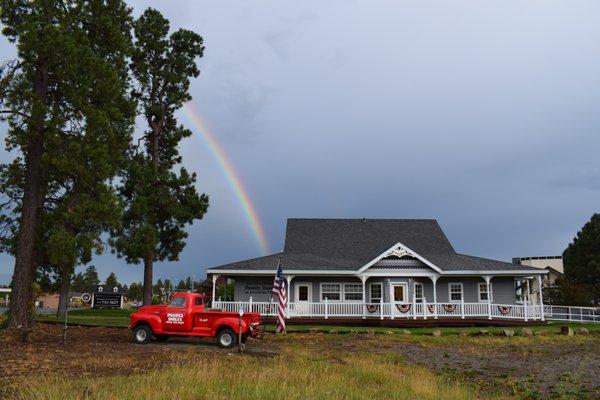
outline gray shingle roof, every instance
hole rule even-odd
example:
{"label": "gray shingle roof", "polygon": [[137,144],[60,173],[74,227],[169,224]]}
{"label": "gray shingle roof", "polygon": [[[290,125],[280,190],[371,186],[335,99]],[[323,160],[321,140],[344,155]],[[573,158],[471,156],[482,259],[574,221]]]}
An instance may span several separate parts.
{"label": "gray shingle roof", "polygon": [[341,271],[356,271],[398,242],[406,246],[444,271],[473,270],[493,271],[498,270],[538,271],[537,269],[510,263],[456,253],[436,220],[432,219],[288,219],[286,232],[284,252],[219,266],[211,269],[222,270],[240,269],[247,270],[275,270],[278,257],[282,257],[284,268],[290,270],[322,270]]}

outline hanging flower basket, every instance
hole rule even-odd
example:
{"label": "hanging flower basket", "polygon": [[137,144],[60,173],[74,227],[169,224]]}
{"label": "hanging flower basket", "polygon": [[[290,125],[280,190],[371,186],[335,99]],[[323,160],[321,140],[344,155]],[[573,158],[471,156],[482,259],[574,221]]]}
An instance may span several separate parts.
{"label": "hanging flower basket", "polygon": [[396,304],[396,308],[402,313],[406,313],[410,311],[411,305],[412,304]]}
{"label": "hanging flower basket", "polygon": [[501,314],[505,315],[509,314],[512,308],[509,306],[503,306],[497,305],[498,309]]}
{"label": "hanging flower basket", "polygon": [[367,304],[366,307],[368,312],[370,313],[374,313],[378,311],[379,307],[379,305],[371,304]]}
{"label": "hanging flower basket", "polygon": [[444,304],[443,306],[445,311],[449,313],[453,313],[456,309],[456,304]]}
{"label": "hanging flower basket", "polygon": [[435,311],[435,305],[427,305],[427,307],[430,313],[434,313]]}

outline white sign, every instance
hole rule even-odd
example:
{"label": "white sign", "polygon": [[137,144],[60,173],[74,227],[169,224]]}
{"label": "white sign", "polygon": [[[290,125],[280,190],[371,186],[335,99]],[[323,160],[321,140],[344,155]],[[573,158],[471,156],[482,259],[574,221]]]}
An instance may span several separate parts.
{"label": "white sign", "polygon": [[166,323],[173,324],[184,324],[183,319],[184,314],[182,313],[167,313],[167,319]]}

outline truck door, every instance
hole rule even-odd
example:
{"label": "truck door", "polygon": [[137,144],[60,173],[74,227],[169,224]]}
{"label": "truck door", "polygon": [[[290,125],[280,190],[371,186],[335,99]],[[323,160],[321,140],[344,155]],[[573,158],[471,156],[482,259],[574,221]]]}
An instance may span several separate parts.
{"label": "truck door", "polygon": [[184,331],[191,330],[191,319],[187,310],[186,297],[182,296],[173,296],[171,299],[167,307],[164,308],[161,316],[164,329],[168,331]]}
{"label": "truck door", "polygon": [[207,336],[211,335],[212,324],[211,317],[210,313],[205,311],[205,306],[203,302],[203,298],[199,296],[194,298],[194,310],[193,314],[194,322],[194,331]]}

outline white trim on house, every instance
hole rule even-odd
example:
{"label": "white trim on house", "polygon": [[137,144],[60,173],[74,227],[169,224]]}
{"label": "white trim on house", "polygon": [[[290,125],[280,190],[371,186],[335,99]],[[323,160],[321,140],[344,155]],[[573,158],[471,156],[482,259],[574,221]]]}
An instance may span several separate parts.
{"label": "white trim on house", "polygon": [[416,258],[439,273],[443,273],[442,270],[400,242],[399,242],[394,245],[358,270],[360,274],[380,260],[388,256],[393,255],[408,255]]}
{"label": "white trim on house", "polygon": [[[307,276],[316,275],[341,276],[354,276],[358,278],[361,276],[372,277],[379,277],[383,276],[388,277],[400,276],[413,277],[448,276],[475,276],[480,277],[483,275],[499,276],[504,275],[524,277],[529,277],[535,275],[542,275],[548,272],[547,270],[531,271],[507,270],[468,270],[446,271],[440,271],[439,274],[427,274],[420,272],[406,272],[389,270],[389,272],[361,273],[361,271],[351,270],[284,270],[284,275],[303,275]],[[207,274],[223,275],[227,274],[232,275],[275,275],[276,270],[224,270],[208,269]]]}
{"label": "white trim on house", "polygon": [[312,283],[308,282],[294,282],[294,296],[295,302],[306,302],[303,300],[304,301],[299,300],[299,287],[302,286],[307,286],[308,288],[308,300],[305,301],[307,302],[311,302],[313,301],[312,288]]}
{"label": "white trim on house", "polygon": [[[408,283],[406,282],[390,282],[389,285],[390,303],[408,303]],[[404,287],[403,294],[403,300],[401,301],[396,301],[394,298],[395,293],[393,288],[396,286],[402,286]]]}
{"label": "white trim on house", "polygon": [[[424,284],[421,282],[413,282],[413,299],[415,303],[423,303],[425,298],[424,289]],[[418,298],[417,295],[417,289],[416,291],[417,286],[420,286],[421,288],[421,297]]]}
{"label": "white trim on house", "polygon": [[380,286],[380,296],[382,297],[378,298],[378,299],[377,303],[381,302],[382,299],[384,299],[384,283],[382,282],[373,282],[369,283],[369,303],[373,303],[372,291],[372,287],[375,286]]}
{"label": "white trim on house", "polygon": [[[478,292],[477,290],[478,296],[478,302],[482,303],[493,302],[493,297],[492,284],[490,281],[489,285],[487,282],[478,282],[477,284]],[[484,293],[481,289],[481,285],[487,285],[487,287],[488,299],[481,299],[481,294]]]}
{"label": "white trim on house", "polygon": [[[462,282],[448,282],[448,302],[451,303],[460,303],[464,302],[464,286]],[[453,300],[452,297],[451,285],[460,285],[461,290],[460,292],[461,296],[461,300]]]}
{"label": "white trim on house", "polygon": [[[346,285],[355,285],[361,287],[361,294],[364,295],[362,291],[362,282],[320,282],[319,287],[319,301],[326,301],[323,297],[323,285],[340,285],[340,299],[338,300],[328,299],[329,302],[335,302],[358,303],[363,303],[363,296],[359,299],[353,300],[346,300],[346,291],[345,289]],[[330,291],[329,293],[334,293]],[[357,293],[356,291],[352,293]]]}

